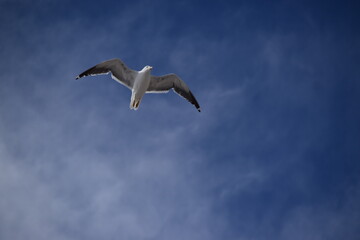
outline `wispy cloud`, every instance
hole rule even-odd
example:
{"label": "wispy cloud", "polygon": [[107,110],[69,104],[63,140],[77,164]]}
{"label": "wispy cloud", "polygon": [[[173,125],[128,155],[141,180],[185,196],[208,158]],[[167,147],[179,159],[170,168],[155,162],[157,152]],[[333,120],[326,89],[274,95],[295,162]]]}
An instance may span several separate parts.
{"label": "wispy cloud", "polygon": [[[314,239],[351,238],[357,234],[358,204],[358,176],[347,170],[358,165],[349,159],[338,159],[344,149],[340,134],[334,130],[340,126],[332,99],[342,101],[332,71],[326,72],[333,62],[325,60],[342,49],[329,51],[335,43],[334,35],[308,34],[268,30],[267,25],[258,26],[255,17],[263,24],[270,16],[259,16],[268,12],[249,4],[235,8],[223,5],[223,12],[209,11],[224,21],[207,20],[214,25],[205,26],[206,18],[179,23],[179,18],[195,11],[190,5],[177,2],[175,14],[171,5],[155,3],[151,6],[138,2],[122,6],[115,4],[102,15],[90,4],[63,11],[60,5],[37,1],[43,8],[29,8],[25,12],[6,1],[4,14],[0,14],[1,28],[6,37],[0,39],[4,57],[0,62],[0,193],[0,239],[9,239],[267,239],[310,238]],[[204,111],[200,114],[189,104],[175,94],[145,96],[139,111],[128,110],[130,92],[107,76],[91,77],[75,82],[74,77],[83,70],[103,60],[119,56],[133,69],[148,64],[154,65],[154,74],[177,73],[186,81],[198,99]]]}

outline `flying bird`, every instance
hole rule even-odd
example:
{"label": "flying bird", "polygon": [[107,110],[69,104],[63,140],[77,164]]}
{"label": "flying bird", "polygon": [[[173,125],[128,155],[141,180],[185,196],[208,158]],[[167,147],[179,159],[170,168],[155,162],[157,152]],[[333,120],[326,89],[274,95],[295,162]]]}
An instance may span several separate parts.
{"label": "flying bird", "polygon": [[140,71],[133,70],[128,67],[119,59],[111,59],[98,64],[78,75],[75,79],[79,79],[83,77],[111,73],[111,77],[118,82],[127,87],[132,91],[130,105],[130,109],[137,110],[145,93],[167,93],[171,89],[194,105],[199,112],[201,111],[199,104],[187,85],[175,74],[169,74],[161,76],[155,76],[151,75],[151,70],[154,68],[150,66],[146,66]]}

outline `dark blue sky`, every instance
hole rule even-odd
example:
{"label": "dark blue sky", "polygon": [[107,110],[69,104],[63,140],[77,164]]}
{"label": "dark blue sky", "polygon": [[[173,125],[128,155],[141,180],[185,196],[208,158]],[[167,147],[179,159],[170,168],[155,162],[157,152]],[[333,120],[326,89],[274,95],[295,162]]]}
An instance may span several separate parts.
{"label": "dark blue sky", "polygon": [[[359,4],[352,1],[94,1],[44,1],[0,0],[0,239],[224,239],[325,239],[357,239],[360,234],[360,112],[360,51]],[[138,111],[129,110],[130,92],[107,76],[90,77],[75,81],[74,77],[87,68],[110,58],[120,58],[131,68],[139,70],[146,65],[154,66],[153,75],[176,73],[187,83],[204,110],[199,114],[195,108],[172,92],[168,94],[150,94],[145,96]]]}

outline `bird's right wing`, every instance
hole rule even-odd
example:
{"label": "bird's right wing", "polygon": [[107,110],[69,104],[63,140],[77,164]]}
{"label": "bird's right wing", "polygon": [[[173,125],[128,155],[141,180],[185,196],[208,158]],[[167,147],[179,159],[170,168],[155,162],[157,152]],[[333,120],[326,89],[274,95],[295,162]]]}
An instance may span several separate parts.
{"label": "bird's right wing", "polygon": [[196,108],[200,113],[200,107],[196,99],[188,87],[183,80],[180,79],[177,75],[173,74],[166,74],[168,75],[160,76],[151,76],[151,78],[149,86],[147,90],[147,93],[162,93],[167,92],[171,89],[172,89],[179,95],[184,98],[196,107]]}
{"label": "bird's right wing", "polygon": [[137,72],[129,68],[119,59],[113,59],[100,63],[78,75],[76,79],[91,75],[90,76],[103,74],[107,74],[111,72],[112,78],[118,82],[131,89],[132,89]]}

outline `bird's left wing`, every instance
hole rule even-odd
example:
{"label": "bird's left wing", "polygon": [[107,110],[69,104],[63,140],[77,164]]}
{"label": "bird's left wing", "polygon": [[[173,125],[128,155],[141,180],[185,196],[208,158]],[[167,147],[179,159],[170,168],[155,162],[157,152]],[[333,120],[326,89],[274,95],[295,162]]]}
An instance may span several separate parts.
{"label": "bird's left wing", "polygon": [[149,86],[147,90],[147,93],[162,93],[167,92],[171,89],[172,89],[178,94],[187,100],[196,107],[199,112],[201,111],[200,108],[199,104],[187,85],[178,76],[174,74],[167,74],[169,75],[159,76],[151,76],[151,78]]}
{"label": "bird's left wing", "polygon": [[107,74],[111,72],[112,76],[112,78],[122,84],[131,89],[132,89],[137,72],[129,68],[119,59],[113,59],[100,63],[78,75],[76,79],[91,75],[90,76],[103,74]]}

